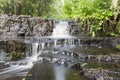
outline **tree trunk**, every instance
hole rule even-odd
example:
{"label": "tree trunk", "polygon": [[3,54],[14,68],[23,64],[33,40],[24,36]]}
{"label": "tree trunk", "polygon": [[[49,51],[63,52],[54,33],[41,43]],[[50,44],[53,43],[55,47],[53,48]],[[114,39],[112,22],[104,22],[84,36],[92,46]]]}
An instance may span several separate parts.
{"label": "tree trunk", "polygon": [[21,14],[21,6],[22,0],[13,0],[14,6],[14,14],[19,15]]}
{"label": "tree trunk", "polygon": [[16,12],[17,10],[16,14],[19,15],[21,14],[21,4],[18,4],[17,8]]}
{"label": "tree trunk", "polygon": [[17,8],[16,5],[15,0],[13,0],[14,6],[14,14],[16,14],[17,10],[16,12]]}
{"label": "tree trunk", "polygon": [[111,5],[114,10],[114,20],[115,22],[117,18],[119,13],[119,8],[118,1],[120,0],[112,0],[112,5]]}
{"label": "tree trunk", "polygon": [[42,0],[39,2],[38,9],[38,16],[42,16],[42,8],[43,0]]}

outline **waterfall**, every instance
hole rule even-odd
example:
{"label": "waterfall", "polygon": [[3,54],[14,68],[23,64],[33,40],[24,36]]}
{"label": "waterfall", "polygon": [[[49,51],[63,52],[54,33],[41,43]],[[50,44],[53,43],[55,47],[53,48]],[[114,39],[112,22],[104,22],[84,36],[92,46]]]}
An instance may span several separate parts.
{"label": "waterfall", "polygon": [[38,57],[41,53],[41,49],[39,48],[40,46],[41,45],[37,42],[33,42],[35,43],[27,44],[26,53],[26,58],[20,61],[23,63],[25,62],[26,64],[26,66],[31,66],[32,68],[34,61],[35,63],[38,59]]}
{"label": "waterfall", "polygon": [[81,45],[81,41],[82,40],[78,39],[78,44]]}
{"label": "waterfall", "polygon": [[41,46],[43,50],[45,46],[45,43],[41,43]]}
{"label": "waterfall", "polygon": [[[35,42],[36,43],[27,44],[26,48],[27,46],[26,53],[26,58],[19,61],[14,62],[16,61],[6,63],[4,64],[8,64],[11,66],[6,68],[5,68],[0,71],[0,75],[5,75],[5,77],[6,78],[11,77],[9,76],[14,76],[19,75],[24,73],[25,77],[28,73],[27,70],[32,68],[34,64],[38,59],[38,57],[41,53],[41,49],[39,49],[39,43]],[[4,77],[0,77],[0,80],[3,78]],[[4,74],[8,74],[6,75]]]}
{"label": "waterfall", "polygon": [[38,49],[39,43],[32,43],[32,55],[36,55],[38,53]]}
{"label": "waterfall", "polygon": [[55,38],[67,38],[71,37],[69,34],[69,26],[67,21],[60,21],[60,22],[55,24],[55,28],[53,30],[52,37]]}
{"label": "waterfall", "polygon": [[67,46],[68,41],[69,40],[65,39],[64,44],[64,46]]}
{"label": "waterfall", "polygon": [[39,59],[37,59],[39,55],[38,52],[39,54],[39,43],[35,42],[36,43],[32,43],[32,56],[28,59],[27,63],[28,61],[28,65],[33,65],[33,62],[35,62]]}
{"label": "waterfall", "polygon": [[70,39],[68,40],[69,44],[70,45],[74,45],[74,39]]}
{"label": "waterfall", "polygon": [[54,40],[54,46],[57,46],[57,40]]}
{"label": "waterfall", "polygon": [[31,51],[29,46],[31,45],[27,44],[26,45],[26,57],[29,57],[30,55],[30,53]]}

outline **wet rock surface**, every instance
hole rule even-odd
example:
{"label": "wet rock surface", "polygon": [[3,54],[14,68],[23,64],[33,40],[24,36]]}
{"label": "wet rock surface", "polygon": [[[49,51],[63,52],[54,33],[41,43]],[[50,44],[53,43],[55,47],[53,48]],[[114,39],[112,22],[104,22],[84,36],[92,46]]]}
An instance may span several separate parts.
{"label": "wet rock surface", "polygon": [[[113,65],[118,64],[120,63],[120,56],[118,55],[90,55],[82,54],[78,53],[65,50],[59,51],[60,50],[47,51],[47,50],[43,52],[43,55],[42,53],[40,57],[39,55],[39,61],[43,63],[48,63],[60,65],[64,65],[67,68],[69,68],[79,71],[79,75],[83,76],[86,78],[84,79],[91,80],[117,80],[117,79],[119,80],[120,78],[118,77],[114,77],[109,74],[115,74],[120,75],[119,69],[118,71],[116,71],[107,69],[103,69],[101,68],[95,69],[88,67],[89,66],[85,63],[83,63],[87,61],[90,62],[97,62],[95,63],[99,62],[100,64],[102,63],[109,64]],[[60,57],[56,57],[56,55],[58,56]]]}
{"label": "wet rock surface", "polygon": [[52,71],[53,68],[51,64],[47,63],[48,64],[36,64],[36,66],[34,66],[30,72],[28,74],[26,78],[26,80],[55,80],[54,77],[54,71]]}
{"label": "wet rock surface", "polygon": [[18,60],[26,56],[25,55],[26,44],[18,41],[12,40],[10,41],[1,41],[0,44],[1,46],[0,47],[1,55],[3,52],[4,56],[3,54],[4,58],[7,58],[4,60],[8,61],[6,60]]}
{"label": "wet rock surface", "polygon": [[15,15],[11,16],[5,15],[0,15],[0,41],[1,39],[0,46],[0,80],[16,80],[23,79],[20,77],[24,77],[23,80],[27,79],[28,80],[119,80],[120,76],[120,58],[119,51],[115,52],[116,50],[115,47],[117,44],[119,49],[120,39],[118,38],[98,37],[92,38],[94,37],[77,37],[75,36],[80,36],[78,28],[76,26],[78,25],[73,21],[59,21],[48,19],[44,19],[40,17],[35,17],[20,15],[19,16]]}
{"label": "wet rock surface", "polygon": [[[5,54],[5,58],[6,58],[5,62],[3,62],[5,66],[14,67],[14,65],[16,69],[16,66],[18,70],[15,71],[19,71],[19,68],[26,69],[26,66],[32,68],[27,75],[27,73],[26,73],[28,80],[31,79],[35,80],[33,79],[39,78],[37,73],[39,73],[40,72],[34,72],[34,68],[36,71],[38,71],[37,69],[42,68],[42,67],[39,67],[39,65],[45,65],[43,67],[45,67],[47,63],[48,64],[53,65],[49,68],[48,66],[48,70],[51,69],[55,68],[55,70],[61,66],[64,66],[60,69],[65,68],[65,70],[70,69],[78,72],[80,74],[76,74],[83,77],[85,77],[84,79],[88,80],[92,79],[92,80],[101,78],[114,80],[115,79],[119,79],[120,73],[119,75],[119,71],[114,71],[116,67],[119,70],[120,65],[119,67],[120,60],[119,51],[118,54],[112,54],[110,53],[110,49],[112,49],[112,47],[108,48],[108,45],[107,48],[109,51],[108,53],[107,50],[103,52],[107,53],[106,52],[109,54],[101,54],[100,50],[101,51],[103,47],[102,44],[94,44],[94,42],[91,44],[80,44],[79,42],[79,38],[72,39],[58,39],[56,43],[55,40],[56,39],[48,38],[41,38],[38,40],[37,38],[33,39],[34,38],[28,38],[30,39],[21,40],[17,41],[13,40],[2,41],[0,44],[1,44],[1,52],[7,53],[7,52],[11,54],[9,55]],[[108,65],[112,67],[115,67],[111,69],[105,68],[107,69],[101,69],[101,71],[93,66],[89,66],[89,62],[90,63],[94,61],[93,65],[96,65],[98,62],[101,66],[101,64],[106,64],[102,66],[99,67],[108,66]],[[93,53],[95,48],[99,53],[94,52],[97,54],[95,55],[90,53],[90,51],[86,52],[82,52],[82,53],[79,51],[80,49],[81,51],[83,47],[85,51],[90,47],[94,48],[93,49],[91,52],[93,51]],[[50,79],[55,79],[53,75],[54,74],[58,73],[56,72],[55,72],[51,75],[47,75],[53,77]],[[18,53],[23,54],[24,52],[24,54],[20,59]],[[47,68],[43,68],[44,70],[41,70],[41,72],[45,72],[44,71]],[[114,75],[118,75],[117,77],[111,76],[111,74]],[[99,73],[101,72],[102,70],[104,74]],[[47,79],[45,78],[44,78],[44,74],[42,79]],[[2,71],[0,74],[4,75],[2,73]],[[34,77],[31,77],[31,73],[32,75]],[[79,49],[78,51],[78,49],[76,48],[80,48]],[[73,49],[74,47],[75,49],[75,50]],[[12,57],[12,58],[9,57],[13,56]],[[44,73],[47,74],[47,72]],[[42,74],[39,75],[42,76]],[[26,42],[29,41],[31,42]],[[13,73],[14,75],[14,70]],[[52,72],[51,70],[50,73]],[[8,55],[8,59],[7,57]],[[70,41],[71,40],[71,43]],[[3,48],[5,49],[2,49]],[[106,71],[108,72],[105,72]],[[107,76],[104,76],[105,75]]]}
{"label": "wet rock surface", "polygon": [[40,17],[36,17],[36,18],[34,17],[21,15],[19,16],[15,15],[11,16],[5,15],[0,15],[0,33],[1,37],[16,37],[23,36],[21,37],[28,36],[36,36],[38,34],[39,34],[38,36],[46,36],[51,35],[51,34],[53,27],[53,20],[48,19],[44,19]]}
{"label": "wet rock surface", "polygon": [[[60,21],[49,19],[44,19],[40,17],[33,17],[25,15],[14,15],[10,16],[5,14],[4,15],[0,15],[0,34],[1,38],[10,38],[23,37],[28,36],[26,37],[37,36],[51,36],[51,35],[53,31],[54,25]],[[75,21],[68,21],[70,35],[74,35],[75,37],[75,35],[79,36],[80,35],[76,35],[80,33],[76,23]]]}

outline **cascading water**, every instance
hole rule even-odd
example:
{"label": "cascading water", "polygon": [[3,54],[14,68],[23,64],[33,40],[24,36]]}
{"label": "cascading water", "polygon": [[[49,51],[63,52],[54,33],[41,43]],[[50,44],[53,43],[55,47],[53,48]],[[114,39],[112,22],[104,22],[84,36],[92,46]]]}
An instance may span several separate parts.
{"label": "cascading water", "polygon": [[33,48],[32,52],[32,56],[37,55],[38,51],[39,43],[32,43],[32,50]]}
{"label": "cascading water", "polygon": [[57,40],[54,40],[54,46],[58,45],[57,44]]}
{"label": "cascading water", "polygon": [[60,21],[60,22],[55,24],[55,28],[53,30],[52,37],[55,38],[67,38],[71,37],[69,34],[69,26],[67,21]]}
{"label": "cascading water", "polygon": [[37,60],[37,58],[39,54],[37,53],[39,52],[38,48],[39,50],[38,46],[39,48],[39,43],[35,42],[37,43],[32,43],[32,56],[30,57],[29,58],[27,62],[28,64],[33,66],[33,62],[36,62]]}
{"label": "cascading water", "polygon": [[[33,67],[34,63],[38,61],[39,59],[43,59],[40,56],[40,55],[42,51],[43,49],[44,51],[46,44],[47,46],[46,42],[48,42],[48,37],[47,39],[44,35],[43,39],[42,37],[38,40],[34,42],[31,42],[31,40],[26,43],[26,50],[25,57],[27,58],[17,61],[13,62],[16,64],[13,64],[11,60],[11,62],[7,62],[9,63],[7,64],[11,66],[0,71],[0,75],[4,75],[4,74],[7,76],[5,76],[6,78],[11,76],[12,78],[12,75],[16,75],[25,74],[26,77],[27,73],[28,72],[24,72],[24,70],[29,69],[31,69]],[[63,48],[67,49],[68,46],[66,45],[72,45],[74,44],[74,40],[70,41],[68,40],[70,40],[74,37],[70,36],[69,31],[69,26],[67,21],[60,21],[57,23],[56,21],[55,26],[53,30],[52,36],[49,37],[52,38],[50,42],[53,41],[52,43],[55,48],[60,47],[57,45],[61,43],[62,40],[63,41],[62,44],[65,44],[61,46],[65,46]],[[61,66],[56,67],[54,68],[55,76],[56,80],[65,80],[65,77],[66,71],[65,67]],[[35,33],[33,34],[37,34],[35,30],[34,29]],[[0,79],[2,79],[1,76]],[[36,35],[35,38],[37,37]],[[5,74],[10,74],[8,75]],[[61,41],[59,41],[60,39]]]}
{"label": "cascading water", "polygon": [[[26,51],[27,49],[26,54],[26,58],[19,61],[13,62],[8,62],[10,67],[4,69],[0,71],[0,75],[2,75],[6,74],[6,76],[4,78],[11,77],[14,77],[16,75],[18,74],[19,75],[24,73],[26,76],[28,72],[24,72],[24,70],[31,69],[33,66],[34,62],[35,62],[39,59],[37,59],[41,52],[40,51],[42,50],[39,50],[38,46],[39,48],[39,43],[35,42],[37,43],[33,43],[29,45],[28,44]],[[4,77],[0,77],[0,80],[3,79],[3,78]],[[15,63],[15,65],[13,64],[11,63]],[[11,75],[15,75],[13,76]]]}
{"label": "cascading water", "polygon": [[45,45],[45,43],[41,43],[41,48],[44,49]]}
{"label": "cascading water", "polygon": [[52,38],[56,39],[54,41],[54,45],[56,48],[58,40],[60,39],[64,39],[64,46],[67,46],[69,44],[70,46],[70,43],[68,41],[69,38],[73,38],[69,33],[69,28],[68,21],[61,21],[53,23],[55,24],[55,28],[54,26],[53,31],[51,38]]}

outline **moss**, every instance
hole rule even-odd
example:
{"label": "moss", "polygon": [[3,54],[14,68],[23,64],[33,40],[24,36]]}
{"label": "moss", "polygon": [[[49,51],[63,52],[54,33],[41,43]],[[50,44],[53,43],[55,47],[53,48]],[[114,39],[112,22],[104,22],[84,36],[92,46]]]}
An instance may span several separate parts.
{"label": "moss", "polygon": [[114,64],[104,63],[92,62],[86,62],[90,68],[92,68],[99,69],[97,68],[105,69],[116,70],[120,70],[120,64]]}
{"label": "moss", "polygon": [[21,79],[24,80],[26,80],[26,78]]}
{"label": "moss", "polygon": [[115,49],[110,46],[101,46],[101,48],[94,46],[85,46],[87,47],[83,46],[81,47],[76,47],[71,50],[73,51],[81,53],[84,53],[92,55],[105,55],[116,54],[120,54],[120,52],[119,51]]}
{"label": "moss", "polygon": [[116,45],[115,48],[119,50],[120,50],[120,45]]}
{"label": "moss", "polygon": [[16,60],[21,59],[23,55],[22,54],[21,52],[13,51],[10,53],[10,56],[11,60]]}

